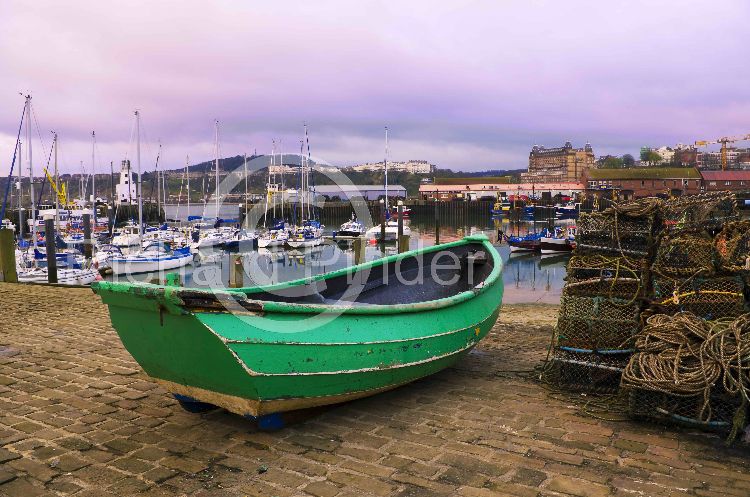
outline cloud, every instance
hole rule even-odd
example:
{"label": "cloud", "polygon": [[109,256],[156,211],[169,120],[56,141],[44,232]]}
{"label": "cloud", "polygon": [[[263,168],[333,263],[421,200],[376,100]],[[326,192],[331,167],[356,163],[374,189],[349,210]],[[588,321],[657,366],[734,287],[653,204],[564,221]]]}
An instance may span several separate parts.
{"label": "cloud", "polygon": [[22,104],[18,91],[32,91],[41,133],[49,143],[49,129],[58,131],[67,154],[63,170],[76,170],[80,161],[90,161],[90,131],[96,129],[102,168],[134,152],[131,139],[133,109],[143,111],[143,164],[154,164],[159,139],[163,145],[164,166],[180,167],[188,153],[196,162],[212,158],[213,119],[221,120],[223,155],[270,150],[274,137],[296,150],[304,121],[310,124],[313,152],[342,165],[381,159],[383,126],[392,128],[392,159],[423,158],[444,167],[468,169],[524,167],[532,144],[558,145],[570,139],[576,146],[590,140],[597,154],[635,152],[643,144],[661,145],[749,132],[746,116],[750,107],[749,68],[743,62],[749,38],[744,25],[750,11],[746,2],[554,2],[386,2],[145,2],[26,2],[10,0],[0,4],[0,89],[0,173],[7,172]]}

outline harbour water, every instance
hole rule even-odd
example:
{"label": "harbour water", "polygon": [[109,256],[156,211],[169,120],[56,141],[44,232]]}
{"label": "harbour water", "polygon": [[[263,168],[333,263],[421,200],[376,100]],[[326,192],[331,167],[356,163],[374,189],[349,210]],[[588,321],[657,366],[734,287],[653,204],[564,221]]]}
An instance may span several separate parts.
{"label": "harbour water", "polygon": [[[498,231],[521,234],[541,228],[530,223],[511,224],[505,221],[488,217],[459,225],[454,222],[440,227],[440,243],[459,239],[469,234],[484,233],[491,239],[502,256],[504,263],[503,277],[505,286],[504,302],[509,304],[526,303],[558,303],[564,282],[566,264],[570,255],[542,255],[526,253],[510,253],[507,243],[498,241]],[[322,246],[305,249],[260,249],[242,253],[240,260],[244,270],[243,286],[265,285],[307,277],[328,272],[354,264],[354,253],[350,242],[327,240]],[[169,272],[179,272],[184,286],[217,289],[228,288],[233,254],[222,250],[200,250],[195,256],[193,264]],[[435,220],[412,219],[405,221],[412,230],[410,248],[414,249],[435,244]],[[366,247],[365,256],[366,261],[397,253],[394,244],[386,245],[385,250],[374,242]],[[156,274],[135,274],[106,278],[118,281],[150,281],[163,280],[164,276]],[[228,206],[220,211],[220,216],[233,219],[237,213],[237,206]],[[337,223],[324,229],[328,236],[339,227]],[[189,215],[201,215],[203,207],[197,206]],[[187,210],[183,207],[180,218],[187,218]]]}

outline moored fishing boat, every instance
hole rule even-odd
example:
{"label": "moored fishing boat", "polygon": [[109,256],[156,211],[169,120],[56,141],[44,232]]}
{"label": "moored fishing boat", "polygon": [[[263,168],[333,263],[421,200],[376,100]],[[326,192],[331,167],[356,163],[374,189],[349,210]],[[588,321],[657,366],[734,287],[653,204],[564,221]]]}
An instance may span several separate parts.
{"label": "moored fishing boat", "polygon": [[523,236],[510,236],[504,235],[511,252],[526,251],[539,252],[541,249],[541,238],[548,235],[548,230],[545,229],[538,233],[529,233]]}
{"label": "moored fishing boat", "polygon": [[488,332],[497,319],[502,298],[502,259],[484,235],[476,235],[454,242],[411,251],[305,279],[268,286],[216,291],[142,284],[99,282],[93,289],[109,307],[112,322],[124,344],[148,375],[176,395],[188,409],[200,402],[214,404],[241,415],[260,417],[280,412],[342,402],[386,391],[446,368],[468,353]]}
{"label": "moored fishing boat", "polygon": [[366,231],[365,227],[363,223],[357,220],[355,215],[353,215],[351,220],[344,223],[340,226],[339,230],[335,232],[334,237],[358,237],[364,235]]}
{"label": "moored fishing boat", "polygon": [[550,254],[557,253],[572,252],[575,247],[575,227],[569,227],[565,233],[562,229],[557,228],[552,236],[542,236],[540,239],[540,250],[542,254]]}

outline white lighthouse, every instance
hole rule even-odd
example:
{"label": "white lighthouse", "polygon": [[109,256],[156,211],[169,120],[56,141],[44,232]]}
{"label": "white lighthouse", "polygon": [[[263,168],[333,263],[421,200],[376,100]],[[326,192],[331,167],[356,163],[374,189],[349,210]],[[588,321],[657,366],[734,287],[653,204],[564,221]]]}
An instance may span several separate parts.
{"label": "white lighthouse", "polygon": [[131,169],[131,165],[129,160],[123,160],[121,164],[120,179],[116,189],[117,196],[119,204],[126,204],[131,205],[137,203],[137,181],[134,174]]}

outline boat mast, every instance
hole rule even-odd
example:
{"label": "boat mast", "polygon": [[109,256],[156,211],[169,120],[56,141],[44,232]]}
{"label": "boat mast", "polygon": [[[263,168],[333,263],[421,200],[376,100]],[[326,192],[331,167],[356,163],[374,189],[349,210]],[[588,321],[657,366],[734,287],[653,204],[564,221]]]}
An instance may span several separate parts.
{"label": "boat mast", "polygon": [[185,166],[187,181],[187,215],[189,219],[190,213],[190,186],[189,165],[189,155],[186,155],[186,166]]}
{"label": "boat mast", "polygon": [[388,213],[390,208],[388,198],[388,173],[387,162],[389,149],[388,148],[388,128],[386,125],[385,130],[385,147],[384,170],[385,197],[385,201],[384,205],[387,213]]}
{"label": "boat mast", "polygon": [[284,176],[283,153],[283,143],[281,138],[279,141],[279,151],[280,157],[279,166],[279,170],[281,182],[281,213],[282,219],[284,216],[284,195],[285,191]]}
{"label": "boat mast", "polygon": [[[309,191],[309,179],[307,175],[307,171],[306,164],[303,152],[303,144],[301,144],[301,165],[302,187],[299,193],[303,199],[303,205],[302,203],[303,210],[302,214],[303,220],[310,220],[309,212],[310,210],[309,206],[309,202],[305,202],[304,199],[306,199]],[[307,135],[307,128],[306,123],[303,123],[304,128],[305,136]],[[306,205],[307,209],[305,210]]]}
{"label": "boat mast", "polygon": [[54,164],[55,186],[55,211],[56,229],[59,233],[60,228],[59,209],[59,183],[58,160],[58,134],[54,132],[53,142],[54,152]]}
{"label": "boat mast", "polygon": [[[30,185],[30,192],[31,212],[28,218],[32,219],[32,231],[33,245],[36,250],[38,245],[37,240],[37,231],[36,208],[33,179],[34,178],[33,171],[31,133],[31,95],[26,95],[26,112],[27,120],[26,124],[27,156],[27,161],[29,173]],[[55,243],[53,239],[51,243]]]}
{"label": "boat mast", "polygon": [[271,172],[273,167],[274,155],[275,141],[272,149],[271,160],[269,164],[268,170],[267,189],[265,197],[264,223],[264,229],[266,225],[268,210],[269,196],[271,193],[270,189],[271,181]]}
{"label": "boat mast", "polygon": [[244,172],[245,194],[244,200],[245,210],[244,209],[245,217],[245,223],[246,227],[249,227],[248,224],[247,205],[248,207],[248,183],[247,160],[247,154],[243,154]]}
{"label": "boat mast", "polygon": [[219,121],[215,119],[215,184],[216,182],[215,194],[216,200],[215,198],[216,215],[217,221],[219,218],[219,208],[220,204],[219,197]]}
{"label": "boat mast", "polygon": [[[159,143],[159,149],[157,155],[155,167],[155,177],[157,192],[156,191],[157,209],[157,221],[160,217],[161,209],[162,208],[161,199],[161,192],[160,173],[158,167],[161,151],[161,143]],[[153,182],[152,184],[151,195],[153,192]]]}
{"label": "boat mast", "polygon": [[309,179],[311,178],[312,180],[311,197],[308,204],[309,206],[308,208],[310,216],[310,219],[317,219],[317,214],[315,210],[315,202],[316,198],[315,189],[314,172],[312,168],[312,163],[310,151],[310,147],[308,131],[306,124],[305,125],[305,137],[307,148],[307,157],[306,162],[308,167],[308,171]]}
{"label": "boat mast", "polygon": [[95,165],[95,154],[96,142],[95,131],[92,131],[92,164],[91,168],[92,186],[92,199],[93,221],[93,227],[96,228],[97,212],[96,200]]}
{"label": "boat mast", "polygon": [[300,140],[300,171],[298,183],[298,191],[297,200],[300,207],[300,220],[303,221],[307,218],[304,210],[304,199],[303,195],[304,187],[304,165],[305,165],[303,153],[303,140]]}
{"label": "boat mast", "polygon": [[137,194],[138,202],[138,208],[139,228],[138,232],[139,236],[139,245],[142,245],[143,235],[142,190],[142,178],[140,144],[140,114],[138,110],[135,111],[136,123],[136,128],[137,142],[136,140],[137,149],[136,156],[138,172]]}
{"label": "boat mast", "polygon": [[19,163],[18,174],[18,208],[19,230],[19,241],[23,240],[25,231],[24,227],[24,223],[26,223],[22,214],[23,204],[23,190],[22,186],[23,174],[23,144],[19,139],[18,144]]}
{"label": "boat mast", "polygon": [[[301,159],[300,164],[297,176],[297,182],[296,197],[295,202],[293,205],[293,209],[291,209],[292,219],[292,223],[294,226],[298,226],[297,219],[297,214],[299,210],[299,217],[300,219],[304,218],[304,205],[302,197],[303,179],[302,181],[303,175],[304,162]],[[290,199],[290,209],[292,206],[290,197]]]}

